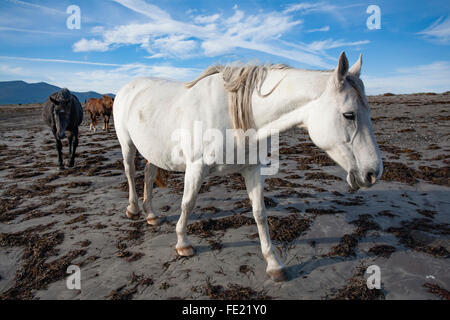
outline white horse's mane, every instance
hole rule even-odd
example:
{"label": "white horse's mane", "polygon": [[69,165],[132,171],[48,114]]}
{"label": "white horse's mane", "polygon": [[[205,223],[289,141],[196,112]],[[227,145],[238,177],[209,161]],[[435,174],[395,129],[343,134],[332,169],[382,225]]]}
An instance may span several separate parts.
{"label": "white horse's mane", "polygon": [[[286,70],[293,69],[292,67],[284,64],[273,64],[259,65],[245,64],[241,65],[235,64],[230,65],[213,65],[204,70],[197,78],[192,81],[185,83],[185,87],[190,88],[194,87],[197,83],[203,79],[215,74],[222,73],[224,88],[229,92],[229,111],[232,124],[234,129],[241,129],[246,130],[254,127],[254,123],[252,109],[252,95],[255,90],[260,97],[268,97],[278,86],[282,80],[281,80],[266,94],[261,94],[261,88],[269,70]],[[366,107],[363,82],[356,76],[347,73],[345,79],[356,92]],[[303,71],[326,72],[333,72],[333,70],[305,70]]]}
{"label": "white horse's mane", "polygon": [[221,72],[224,83],[224,88],[229,92],[229,111],[232,123],[234,129],[241,129],[246,130],[254,127],[254,123],[252,111],[252,95],[255,90],[260,97],[267,97],[277,88],[281,80],[266,94],[261,94],[261,88],[269,70],[285,70],[293,68],[285,64],[253,65],[248,64],[244,65],[214,65],[207,68],[194,80],[185,84],[186,88],[191,88],[196,85],[199,81],[207,77]]}

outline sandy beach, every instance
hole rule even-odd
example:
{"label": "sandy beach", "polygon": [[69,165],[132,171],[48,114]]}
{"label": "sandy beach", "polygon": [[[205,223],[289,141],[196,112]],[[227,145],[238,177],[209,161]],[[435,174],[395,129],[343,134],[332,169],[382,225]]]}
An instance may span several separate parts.
{"label": "sandy beach", "polygon": [[[128,204],[128,188],[123,170],[121,150],[113,128],[110,133],[89,131],[88,116],[80,127],[80,138],[75,167],[60,172],[57,168],[57,154],[53,137],[41,119],[40,105],[0,106],[0,299],[450,299],[450,168],[450,94],[385,95],[368,97],[375,134],[381,149],[384,163],[384,177],[371,189],[352,192],[344,180],[346,173],[310,142],[306,132],[297,129],[280,135],[280,169],[277,175],[266,178],[265,197],[272,240],[291,277],[287,282],[275,283],[266,276],[264,261],[243,180],[240,176],[211,177],[205,181],[190,220],[188,232],[197,254],[189,259],[176,256],[175,224],[178,219],[183,187],[183,173],[169,173],[167,188],[154,189],[154,208],[167,219],[161,226],[153,227],[146,224],[144,215],[134,222],[126,218],[125,209]],[[66,285],[68,265],[79,265],[81,270],[81,290],[69,290]],[[365,269],[372,265],[379,266],[381,273],[381,289],[367,289]],[[142,196],[144,158],[137,157],[138,194]],[[66,161],[69,153],[66,146],[63,150]]]}

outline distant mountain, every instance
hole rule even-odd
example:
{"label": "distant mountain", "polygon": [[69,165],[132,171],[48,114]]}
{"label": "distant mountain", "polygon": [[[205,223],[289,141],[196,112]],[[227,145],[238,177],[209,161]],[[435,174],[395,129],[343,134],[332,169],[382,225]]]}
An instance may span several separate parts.
{"label": "distant mountain", "polygon": [[[22,81],[7,81],[5,82],[0,82],[0,105],[13,104],[18,104],[41,103],[43,102],[53,93],[62,89],[44,82],[34,83],[29,83]],[[101,97],[101,94],[92,91],[86,92],[76,92],[70,91],[77,96],[81,103],[88,99]],[[113,97],[116,95],[108,94],[106,94]]]}

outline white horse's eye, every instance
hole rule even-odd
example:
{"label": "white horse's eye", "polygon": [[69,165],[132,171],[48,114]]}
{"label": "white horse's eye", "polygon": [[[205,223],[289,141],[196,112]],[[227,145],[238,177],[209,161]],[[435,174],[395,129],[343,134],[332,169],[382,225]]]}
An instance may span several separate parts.
{"label": "white horse's eye", "polygon": [[355,113],[353,112],[345,112],[347,113],[343,113],[343,115],[346,119],[351,120],[355,120]]}

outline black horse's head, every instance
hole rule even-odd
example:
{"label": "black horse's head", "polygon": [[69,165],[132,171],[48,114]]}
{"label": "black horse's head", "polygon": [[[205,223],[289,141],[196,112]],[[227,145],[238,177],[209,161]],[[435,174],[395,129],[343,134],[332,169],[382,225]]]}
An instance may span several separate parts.
{"label": "black horse's head", "polygon": [[67,128],[69,124],[70,117],[72,105],[72,95],[68,89],[64,88],[59,91],[54,93],[49,97],[50,101],[54,104],[53,112],[53,116],[55,120],[55,124],[58,138],[61,139],[65,138]]}

